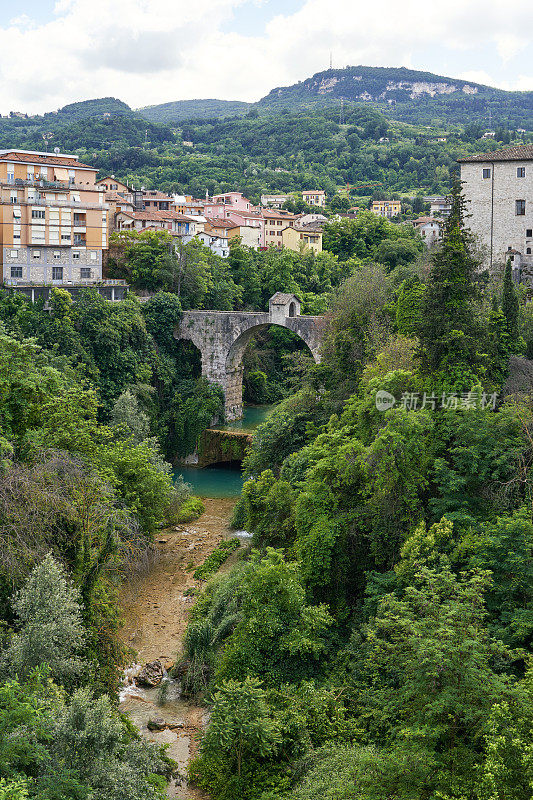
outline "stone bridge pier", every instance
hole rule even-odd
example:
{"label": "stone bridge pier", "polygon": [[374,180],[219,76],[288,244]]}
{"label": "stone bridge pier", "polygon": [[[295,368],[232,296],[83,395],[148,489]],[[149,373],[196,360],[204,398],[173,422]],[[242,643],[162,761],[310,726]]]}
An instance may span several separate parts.
{"label": "stone bridge pier", "polygon": [[307,344],[316,363],[320,361],[320,342],[325,318],[300,315],[300,302],[295,295],[277,293],[269,300],[269,312],[246,312],[190,311],[184,312],[180,323],[174,333],[175,338],[190,340],[200,350],[202,363],[202,375],[223,388],[225,396],[225,417],[228,422],[242,417],[243,354],[250,340],[256,332],[270,325],[277,325],[291,330]]}

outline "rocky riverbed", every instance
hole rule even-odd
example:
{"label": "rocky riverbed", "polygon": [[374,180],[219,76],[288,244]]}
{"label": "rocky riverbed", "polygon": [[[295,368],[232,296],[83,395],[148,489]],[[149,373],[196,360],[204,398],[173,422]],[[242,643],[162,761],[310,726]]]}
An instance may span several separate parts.
{"label": "rocky riverbed", "polygon": [[[194,599],[185,592],[199,583],[192,578],[195,567],[202,563],[223,539],[236,535],[227,526],[235,500],[231,498],[211,499],[205,498],[205,512],[197,521],[163,531],[156,538],[157,555],[151,570],[140,578],[124,586],[121,595],[121,604],[125,623],[122,632],[123,640],[136,651],[138,664],[127,670],[125,684],[121,697],[121,711],[128,715],[144,735],[151,740],[169,744],[168,754],[178,762],[181,774],[185,774],[187,765],[197,748],[197,739],[208,719],[207,710],[180,699],[179,684],[168,679],[167,672],[181,651],[183,636]],[[169,797],[187,800],[205,800],[205,795],[178,781],[169,786]],[[135,679],[145,664],[152,664],[140,686]],[[158,703],[161,683],[165,683],[165,703]],[[161,681],[157,680],[158,667],[153,662],[161,664]],[[150,687],[150,681],[158,685]]]}

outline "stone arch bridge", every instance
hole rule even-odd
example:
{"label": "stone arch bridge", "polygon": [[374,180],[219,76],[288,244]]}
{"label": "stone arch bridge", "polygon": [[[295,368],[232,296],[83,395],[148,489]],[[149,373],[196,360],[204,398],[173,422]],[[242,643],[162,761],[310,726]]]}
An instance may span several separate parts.
{"label": "stone arch bridge", "polygon": [[277,325],[289,329],[307,344],[316,363],[320,361],[319,349],[325,319],[321,316],[300,316],[300,303],[296,295],[277,293],[269,300],[269,312],[188,311],[183,313],[180,323],[174,333],[176,339],[190,340],[200,351],[202,363],[202,375],[211,382],[219,384],[225,392],[225,415],[227,421],[239,419],[242,415],[243,354],[248,343],[256,332],[270,325]]}

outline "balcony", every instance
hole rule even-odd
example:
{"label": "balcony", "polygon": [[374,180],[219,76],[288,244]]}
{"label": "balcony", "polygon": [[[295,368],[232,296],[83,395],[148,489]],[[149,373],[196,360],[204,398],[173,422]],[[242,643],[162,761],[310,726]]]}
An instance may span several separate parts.
{"label": "balcony", "polygon": [[51,201],[43,199],[27,199],[17,200],[16,203],[9,199],[0,199],[0,205],[25,205],[60,208],[65,207],[88,210],[97,210],[106,211],[109,209],[109,205],[105,203],[99,204],[84,203],[71,200],[59,200]]}

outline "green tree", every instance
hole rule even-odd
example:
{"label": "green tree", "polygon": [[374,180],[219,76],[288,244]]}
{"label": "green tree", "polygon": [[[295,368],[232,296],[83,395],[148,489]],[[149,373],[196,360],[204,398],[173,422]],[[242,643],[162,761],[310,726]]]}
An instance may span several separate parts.
{"label": "green tree", "polygon": [[26,677],[37,667],[48,665],[52,676],[59,681],[68,681],[80,675],[84,665],[79,656],[85,639],[79,595],[62,568],[49,553],[42,563],[35,567],[22,588],[13,601],[13,607],[20,630],[15,633],[7,650],[2,656],[3,668],[20,678]]}
{"label": "green tree", "polygon": [[402,283],[398,295],[396,311],[396,323],[399,333],[408,336],[417,336],[421,328],[423,320],[423,313],[426,287],[417,276],[413,276]]}
{"label": "green tree", "polygon": [[512,276],[512,266],[509,258],[506,263],[503,285],[502,300],[502,312],[504,317],[509,338],[510,352],[522,352],[522,343],[520,339],[519,326],[519,302]]}
{"label": "green tree", "polygon": [[493,704],[509,695],[509,683],[505,676],[494,671],[494,658],[510,661],[512,653],[490,638],[484,626],[484,595],[488,582],[488,574],[480,572],[455,576],[444,559],[437,569],[429,569],[422,560],[412,585],[406,587],[402,599],[390,593],[380,600],[376,617],[365,628],[357,662],[358,706],[371,734],[387,745],[398,764],[409,765],[407,773],[398,776],[413,795],[423,796],[468,796],[473,794],[477,784],[476,765]]}
{"label": "green tree", "polygon": [[425,295],[422,323],[419,334],[421,342],[422,370],[435,384],[441,383],[452,386],[456,384],[470,390],[473,383],[478,382],[481,368],[478,350],[481,331],[476,315],[475,303],[478,299],[478,290],[474,281],[474,275],[478,264],[471,251],[472,243],[471,234],[464,228],[464,199],[461,194],[460,186],[456,184],[452,193],[452,209],[445,225],[442,246],[432,255],[432,267]]}
{"label": "green tree", "polygon": [[235,772],[240,777],[244,760],[252,758],[259,759],[267,757],[274,752],[281,739],[279,727],[272,717],[266,698],[266,693],[258,679],[249,676],[242,681],[225,681],[213,696],[213,711],[209,726],[201,744],[201,752],[213,756],[222,754],[226,757],[230,774]]}

